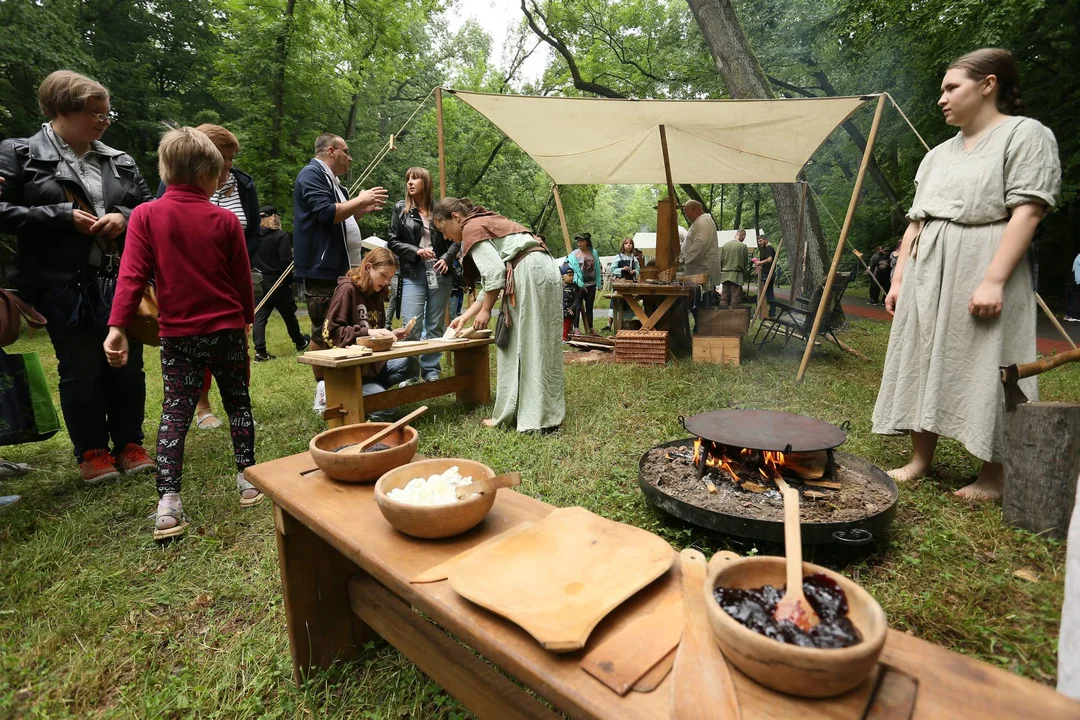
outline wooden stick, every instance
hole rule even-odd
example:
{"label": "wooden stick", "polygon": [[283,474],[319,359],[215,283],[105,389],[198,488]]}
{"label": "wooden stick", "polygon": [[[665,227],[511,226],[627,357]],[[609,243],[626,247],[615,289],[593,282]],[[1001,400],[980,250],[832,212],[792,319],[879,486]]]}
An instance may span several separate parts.
{"label": "wooden stick", "polygon": [[823,318],[825,311],[829,304],[834,281],[852,223],[854,214],[872,153],[885,105],[885,95],[878,95],[878,101],[866,146],[856,179],[848,209],[826,281],[824,289],[801,363],[795,381],[800,383],[804,377]]}
{"label": "wooden stick", "polygon": [[1052,312],[1041,297],[1037,291],[1035,295],[1037,303],[1049,319],[1053,325],[1070,345],[1075,350],[1077,347],[1067,332],[1059,322]]}
{"label": "wooden stick", "polygon": [[553,183],[552,190],[559,218],[567,253],[568,256],[573,250],[562,204],[560,195],[557,184]]}
{"label": "wooden stick", "polygon": [[443,115],[442,88],[438,86],[435,91],[437,130],[439,174],[440,199],[446,198],[446,193],[445,145]]}
{"label": "wooden stick", "polygon": [[286,269],[271,288],[269,292],[265,293],[263,298],[259,302],[254,311],[257,314],[271,296],[279,287],[289,275],[292,271],[295,263],[291,262]]}
{"label": "wooden stick", "polygon": [[[670,220],[670,243],[674,243],[678,248],[678,225],[677,212],[681,207],[676,196],[672,178],[666,134],[666,127],[661,123],[659,129],[665,172],[666,182],[670,199],[672,204]],[[669,267],[668,265],[663,265],[661,269]],[[674,254],[677,259],[678,252]],[[657,258],[659,266],[660,258]],[[669,243],[669,253],[671,246]]]}

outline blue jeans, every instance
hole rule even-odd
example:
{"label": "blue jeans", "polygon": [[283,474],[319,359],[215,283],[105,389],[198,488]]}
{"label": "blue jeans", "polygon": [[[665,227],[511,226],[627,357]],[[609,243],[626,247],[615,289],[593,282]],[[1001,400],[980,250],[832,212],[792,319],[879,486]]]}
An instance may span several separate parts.
{"label": "blue jeans", "polygon": [[384,366],[376,375],[363,377],[362,394],[365,396],[385,391],[409,378],[408,358],[396,358],[388,360]]}
{"label": "blue jeans", "polygon": [[[423,340],[440,338],[446,329],[445,316],[452,288],[452,279],[449,273],[438,276],[438,286],[435,290],[428,287],[424,271],[422,267],[416,276],[404,276],[402,289],[401,312],[402,321],[406,323],[414,316],[418,318],[417,322],[409,336],[409,340]],[[415,366],[415,358],[410,358],[412,375],[436,373],[440,372],[441,353],[427,353],[419,357],[419,369]]]}

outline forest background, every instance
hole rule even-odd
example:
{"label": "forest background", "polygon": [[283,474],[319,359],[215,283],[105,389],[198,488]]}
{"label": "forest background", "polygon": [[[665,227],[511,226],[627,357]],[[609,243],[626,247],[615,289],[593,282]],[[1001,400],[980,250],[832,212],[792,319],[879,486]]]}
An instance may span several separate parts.
{"label": "forest background", "polygon": [[[454,22],[461,5],[437,0],[0,0],[0,138],[30,136],[42,122],[35,89],[48,72],[67,67],[93,76],[109,88],[118,117],[103,141],[134,156],[152,188],[157,184],[156,148],[165,124],[220,123],[234,132],[243,146],[235,165],[254,177],[262,203],[277,205],[290,225],[292,182],[322,130],[341,134],[351,145],[354,180],[424,100],[428,100],[364,184],[388,187],[392,200],[404,197],[404,171],[414,164],[438,170],[434,104],[429,92],[436,86],[497,93],[683,99],[732,97],[690,7],[711,3],[740,29],[775,98],[890,92],[931,147],[954,134],[935,105],[943,72],[952,59],[979,46],[1005,46],[1018,56],[1027,113],[1052,128],[1059,142],[1064,180],[1059,206],[1042,225],[1035,246],[1039,289],[1047,298],[1062,298],[1076,250],[1080,151],[1080,23],[1080,0],[918,0],[689,0],[501,0],[520,9],[494,54],[492,37],[476,21]],[[561,240],[547,175],[493,125],[448,95],[445,108],[447,193],[472,199]],[[894,109],[888,108],[853,228],[852,242],[863,251],[899,239],[923,147]],[[834,133],[805,169],[812,239],[821,258],[836,242],[873,113],[866,108]],[[667,192],[662,186],[566,186],[561,191],[571,233],[590,231],[601,254],[614,253],[620,238],[655,227],[655,201]],[[757,226],[775,238],[781,231],[772,188],[766,185],[682,185],[679,197],[697,196],[707,204],[722,229]],[[362,232],[386,237],[388,211],[365,217]],[[522,65],[539,53],[546,58],[543,73],[523,78]],[[11,255],[14,239],[0,237],[0,261]]]}

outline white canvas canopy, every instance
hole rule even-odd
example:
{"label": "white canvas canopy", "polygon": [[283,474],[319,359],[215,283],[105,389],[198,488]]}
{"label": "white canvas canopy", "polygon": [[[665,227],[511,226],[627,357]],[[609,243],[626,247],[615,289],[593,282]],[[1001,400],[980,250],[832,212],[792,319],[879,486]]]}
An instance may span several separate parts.
{"label": "white canvas canopy", "polygon": [[539,164],[557,184],[664,184],[666,177],[659,128],[665,126],[672,178],[677,183],[794,183],[801,169],[833,130],[870,99],[861,97],[749,100],[629,100],[501,95],[449,90],[487,118]]}

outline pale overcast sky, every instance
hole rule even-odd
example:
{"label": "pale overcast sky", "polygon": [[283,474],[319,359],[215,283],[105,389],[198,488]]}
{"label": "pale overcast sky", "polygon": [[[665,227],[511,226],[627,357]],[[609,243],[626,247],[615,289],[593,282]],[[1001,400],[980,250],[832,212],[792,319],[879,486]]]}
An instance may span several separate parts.
{"label": "pale overcast sky", "polygon": [[[450,30],[455,31],[469,18],[475,18],[484,30],[493,38],[492,57],[493,62],[501,67],[505,65],[503,59],[504,43],[509,33],[509,29],[515,26],[524,16],[521,10],[519,0],[457,0],[456,6],[447,13]],[[518,74],[518,85],[523,80],[535,81],[541,77],[548,57],[548,46],[542,45],[526,62]]]}

